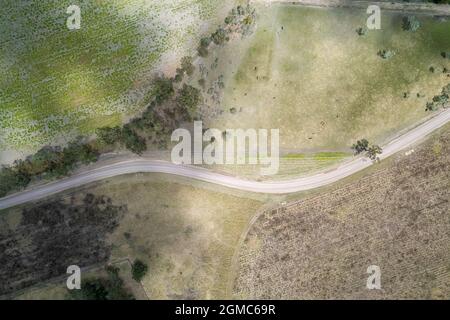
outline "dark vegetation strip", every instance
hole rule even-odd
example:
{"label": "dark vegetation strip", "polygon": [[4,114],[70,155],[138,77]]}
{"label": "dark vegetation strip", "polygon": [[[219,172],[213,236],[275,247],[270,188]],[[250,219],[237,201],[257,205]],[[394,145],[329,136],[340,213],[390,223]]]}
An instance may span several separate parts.
{"label": "dark vegetation strip", "polygon": [[106,239],[117,227],[122,217],[127,211],[126,206],[118,206],[113,204],[111,198],[104,196],[96,196],[92,194],[87,194],[83,196],[75,196],[65,199],[42,203],[22,209],[19,223],[15,226],[10,224],[7,217],[8,213],[0,216],[0,285],[0,295],[5,295],[56,277],[66,273],[67,267],[75,264],[81,268],[95,264],[108,262],[110,255],[111,248]]}

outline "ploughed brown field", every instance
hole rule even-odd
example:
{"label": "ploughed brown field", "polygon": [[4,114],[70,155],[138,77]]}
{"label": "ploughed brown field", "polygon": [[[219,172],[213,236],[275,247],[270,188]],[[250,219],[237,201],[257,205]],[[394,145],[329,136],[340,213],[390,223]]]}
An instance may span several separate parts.
{"label": "ploughed brown field", "polygon": [[[236,298],[329,299],[383,299],[387,298],[400,299],[409,298],[446,299],[450,297],[450,185],[450,131],[448,125],[441,135],[432,138],[409,155],[402,154],[365,177],[337,187],[330,191],[262,213],[250,229],[240,251],[238,262],[238,272],[234,285],[234,294]],[[367,290],[366,285],[368,276],[367,269],[369,265],[378,265],[381,269],[381,290]]]}

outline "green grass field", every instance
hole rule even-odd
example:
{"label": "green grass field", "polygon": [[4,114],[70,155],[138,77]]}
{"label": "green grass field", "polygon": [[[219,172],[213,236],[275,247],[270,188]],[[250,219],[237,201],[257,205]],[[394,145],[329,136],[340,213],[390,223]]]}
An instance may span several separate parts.
{"label": "green grass field", "polygon": [[[135,0],[87,1],[50,0],[44,1],[4,0],[0,14],[0,65],[2,72],[0,83],[0,150],[29,151],[48,143],[63,142],[78,134],[90,134],[99,126],[119,124],[126,115],[132,115],[141,108],[155,71],[169,71],[176,68],[179,58],[193,51],[201,34],[222,20],[222,12],[227,12],[235,1],[204,0],[144,1]],[[81,30],[68,30],[66,26],[67,6],[77,4],[81,9]]]}
{"label": "green grass field", "polygon": [[[211,118],[208,122],[208,127],[229,128],[280,128],[280,147],[285,150],[317,152],[324,150],[347,150],[356,140],[364,137],[376,143],[382,143],[392,135],[426,117],[425,105],[450,79],[443,71],[444,66],[450,70],[450,61],[442,58],[440,52],[450,49],[450,21],[441,22],[430,16],[417,15],[423,26],[416,32],[402,31],[402,14],[382,11],[382,29],[370,31],[364,36],[358,36],[355,29],[365,26],[368,15],[363,10],[307,8],[293,5],[273,5],[267,8],[258,5],[258,29],[250,41],[233,42],[234,48],[224,50],[224,56],[219,56],[219,62],[240,60],[234,72],[228,65],[229,72],[223,69],[226,81],[221,107],[223,112],[219,118]],[[383,59],[376,54],[383,49],[392,49],[397,53],[392,59]],[[228,112],[232,107],[239,111],[234,113]],[[430,71],[430,67],[436,68],[434,73]],[[406,92],[409,96],[404,98]]]}
{"label": "green grass field", "polygon": [[289,153],[280,157],[279,162],[279,169],[277,173],[273,175],[262,176],[260,172],[262,167],[267,167],[267,165],[233,164],[235,165],[217,165],[209,166],[205,165],[206,168],[212,168],[213,170],[250,179],[267,180],[282,180],[291,179],[295,177],[311,175],[322,170],[328,170],[339,165],[345,160],[351,157],[353,153],[341,152],[318,152],[316,153]]}

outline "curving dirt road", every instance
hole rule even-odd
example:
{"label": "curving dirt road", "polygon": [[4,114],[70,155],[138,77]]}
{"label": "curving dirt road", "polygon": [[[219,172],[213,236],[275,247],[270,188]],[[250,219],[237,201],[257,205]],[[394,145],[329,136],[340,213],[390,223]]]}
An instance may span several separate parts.
{"label": "curving dirt road", "polygon": [[[66,178],[14,194],[0,199],[0,210],[28,202],[44,198],[50,195],[93,182],[119,175],[133,173],[146,172],[172,174],[199,180],[231,188],[252,192],[272,194],[284,194],[313,189],[327,185],[349,176],[372,165],[371,161],[366,158],[359,157],[340,166],[333,170],[305,177],[289,180],[270,182],[261,182],[246,180],[213,172],[199,167],[178,165],[163,161],[138,159],[119,162],[114,164],[107,165]],[[450,121],[450,109],[446,109],[435,116],[385,145],[380,159],[386,158],[399,151],[409,147]]]}

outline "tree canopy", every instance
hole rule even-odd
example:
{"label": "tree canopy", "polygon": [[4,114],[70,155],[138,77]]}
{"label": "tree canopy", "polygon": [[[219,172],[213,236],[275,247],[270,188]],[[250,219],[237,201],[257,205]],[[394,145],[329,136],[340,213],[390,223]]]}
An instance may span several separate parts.
{"label": "tree canopy", "polygon": [[352,149],[355,150],[355,154],[359,154],[365,151],[367,151],[368,147],[369,147],[369,143],[367,139],[360,139],[362,140],[358,140],[354,145],[353,143]]}
{"label": "tree canopy", "polygon": [[133,264],[132,265],[132,271],[131,269],[132,274],[132,278],[137,281],[141,281],[142,279],[146,274],[148,270],[148,266],[140,260],[135,260]]}

